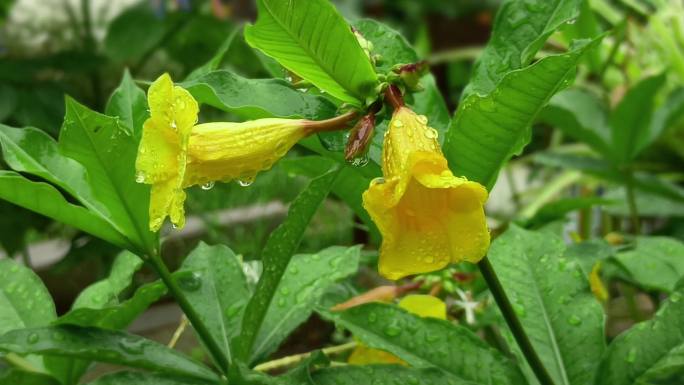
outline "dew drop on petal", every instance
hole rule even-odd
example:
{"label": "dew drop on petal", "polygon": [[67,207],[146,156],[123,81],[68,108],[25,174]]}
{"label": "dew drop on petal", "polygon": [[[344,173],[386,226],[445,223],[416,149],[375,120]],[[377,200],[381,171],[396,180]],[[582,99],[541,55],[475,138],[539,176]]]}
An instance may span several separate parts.
{"label": "dew drop on petal", "polygon": [[428,122],[428,118],[424,115],[418,115],[417,118],[418,122],[422,124],[427,124]]}
{"label": "dew drop on petal", "polygon": [[425,137],[429,139],[435,139],[438,137],[438,133],[435,128],[429,127],[428,128],[425,132]]}
{"label": "dew drop on petal", "polygon": [[397,127],[401,127],[403,126],[403,122],[402,121],[397,119],[393,121],[393,126]]}

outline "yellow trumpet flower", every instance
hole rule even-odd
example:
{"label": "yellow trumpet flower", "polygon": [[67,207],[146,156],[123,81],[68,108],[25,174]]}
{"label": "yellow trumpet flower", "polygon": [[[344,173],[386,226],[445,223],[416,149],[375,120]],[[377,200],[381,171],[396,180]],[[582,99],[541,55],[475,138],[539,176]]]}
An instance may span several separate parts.
{"label": "yellow trumpet flower", "polygon": [[[421,317],[430,317],[446,320],[446,304],[438,298],[428,295],[408,295],[401,300],[398,305],[410,313],[415,314]],[[371,348],[363,344],[358,344],[347,360],[349,364],[357,365],[380,364],[396,364],[407,365],[405,362],[391,353],[378,349]]]}
{"label": "yellow trumpet flower", "polygon": [[149,212],[150,219],[149,226],[152,231],[158,231],[167,215],[175,227],[182,227],[184,223],[184,201],[186,197],[184,189],[194,185],[210,185],[217,181],[225,182],[238,179],[244,183],[252,182],[258,172],[268,169],[301,139],[313,133],[338,128],[352,118],[354,114],[347,114],[325,121],[312,121],[300,119],[266,118],[241,123],[227,122],[197,124],[199,108],[197,103],[188,91],[175,85],[168,74],[164,74],[151,84],[148,93],[148,102],[150,109],[150,117],[144,124],[136,162],[136,178],[138,182],[152,185]]}
{"label": "yellow trumpet flower", "polygon": [[487,190],[481,184],[453,175],[437,141],[438,132],[429,126],[426,116],[418,115],[405,106],[396,108],[384,138],[382,171],[384,177],[374,180],[363,196],[363,204],[383,236],[383,240],[380,251],[379,272],[387,278],[395,280],[409,275],[439,270],[448,264],[462,261],[477,262],[486,254],[490,241],[483,206],[488,196]]}

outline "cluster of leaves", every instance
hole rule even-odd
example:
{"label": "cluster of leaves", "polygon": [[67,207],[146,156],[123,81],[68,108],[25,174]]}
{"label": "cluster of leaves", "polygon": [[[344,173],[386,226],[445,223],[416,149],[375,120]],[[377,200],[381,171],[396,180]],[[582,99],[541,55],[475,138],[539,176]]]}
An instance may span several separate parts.
{"label": "cluster of leaves", "polygon": [[[96,379],[92,385],[145,384],[347,384],[361,383],[458,384],[636,384],[676,383],[682,380],[684,337],[684,296],[682,243],[667,237],[637,237],[633,247],[615,248],[602,241],[588,241],[568,246],[552,227],[532,230],[513,225],[493,242],[488,258],[531,346],[525,346],[497,313],[495,318],[503,338],[495,349],[465,325],[415,316],[389,303],[371,303],[336,312],[329,308],[354,295],[337,283],[357,273],[361,248],[333,246],[311,254],[296,254],[308,224],[330,193],[350,206],[377,239],[377,232],[361,204],[361,193],[380,172],[381,143],[389,112],[381,110],[367,165],[362,168],[346,165],[336,144],[346,141],[343,132],[307,139],[300,143],[314,155],[291,159],[287,168],[311,180],[290,206],[287,218],[272,232],[260,254],[264,270],[255,286],[247,279],[244,263],[226,246],[199,245],[172,275],[160,264],[158,235],[147,231],[148,186],[135,183],[134,162],[142,125],[148,114],[143,90],[126,73],[101,114],[68,98],[58,142],[39,129],[0,126],[0,144],[9,170],[0,172],[0,198],[72,226],[127,250],[118,256],[107,277],[84,290],[68,312],[58,317],[49,293],[32,270],[8,260],[0,261],[0,352],[11,367],[0,367],[0,383],[72,385],[78,383],[92,362],[107,362],[132,368]],[[601,43],[602,33],[578,34],[566,52],[534,58],[550,36],[582,16],[587,4],[578,0],[504,1],[496,18],[490,42],[482,52],[453,120],[431,74],[422,76],[423,91],[407,94],[407,103],[437,128],[453,172],[492,188],[502,167],[530,141],[532,124],[538,117],[588,145],[606,161],[583,169],[605,179],[681,199],[678,187],[633,173],[637,157],[682,113],[680,90],[672,91],[665,104],[656,106],[656,94],[665,76],[650,77],[634,86],[610,114],[584,91],[573,89],[557,93],[573,81],[578,64],[592,55]],[[240,40],[238,33],[229,36],[210,60],[193,71],[180,83],[201,103],[246,119],[269,117],[326,119],[347,108],[363,109],[376,101],[394,65],[418,62],[419,57],[399,33],[375,20],[359,20],[352,25],[372,45],[373,63],[344,19],[327,0],[258,0],[259,20],[244,30],[244,38],[274,77],[254,80],[220,67],[226,53]],[[282,376],[271,377],[256,370],[301,323],[314,313],[351,332],[360,343],[392,353],[408,365],[333,366],[325,355],[316,352]],[[605,276],[629,282],[649,292],[670,295],[652,319],[639,324],[606,344],[604,310],[591,293],[588,276],[598,260],[605,265]],[[122,330],[169,291],[182,304],[212,361],[207,366],[169,347]],[[162,280],[145,284],[127,297],[126,291],[145,260],[160,273]],[[280,65],[303,80],[294,84],[282,78]],[[549,221],[536,216],[526,227],[541,227]],[[157,34],[144,33],[150,47],[159,43]],[[555,209],[564,213],[585,207],[585,203]],[[106,46],[127,45],[110,37]],[[145,51],[126,53],[127,57],[143,56]],[[115,21],[111,29],[125,28]]]}

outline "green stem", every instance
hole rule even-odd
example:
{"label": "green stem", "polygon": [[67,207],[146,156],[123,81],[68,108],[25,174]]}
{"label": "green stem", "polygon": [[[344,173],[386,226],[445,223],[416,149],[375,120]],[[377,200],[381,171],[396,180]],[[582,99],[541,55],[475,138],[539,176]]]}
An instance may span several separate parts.
{"label": "green stem", "polygon": [[159,255],[151,257],[149,261],[156,272],[167,287],[170,293],[174,298],[206,347],[218,367],[223,373],[227,373],[228,367],[228,360],[202,320],[183,292]]}
{"label": "green stem", "polygon": [[600,70],[598,76],[599,79],[603,79],[604,76],[608,68],[612,65],[619,48],[626,36],[627,20],[628,19],[624,19],[620,24],[616,25],[614,30],[615,40],[613,45],[606,60],[605,61],[603,66]]}
{"label": "green stem", "polygon": [[494,270],[487,257],[485,257],[477,264],[507,324],[527,361],[538,380],[541,385],[554,385],[553,380],[547,371],[536,352],[512,306]]}
{"label": "green stem", "polygon": [[628,170],[626,173],[626,188],[627,200],[629,208],[630,216],[632,227],[632,231],[634,235],[641,235],[641,227],[634,189],[634,176],[632,170]]}

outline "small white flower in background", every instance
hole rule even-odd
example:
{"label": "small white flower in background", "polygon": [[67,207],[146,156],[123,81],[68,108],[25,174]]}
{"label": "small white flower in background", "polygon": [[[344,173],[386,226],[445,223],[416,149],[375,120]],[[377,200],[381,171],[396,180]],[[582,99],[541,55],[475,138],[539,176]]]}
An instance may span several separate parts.
{"label": "small white flower in background", "polygon": [[456,306],[464,311],[466,318],[466,322],[471,325],[475,324],[475,311],[481,304],[477,301],[473,300],[471,291],[464,291],[460,288],[456,288],[455,291],[459,298],[460,299],[452,299],[450,305]]}

